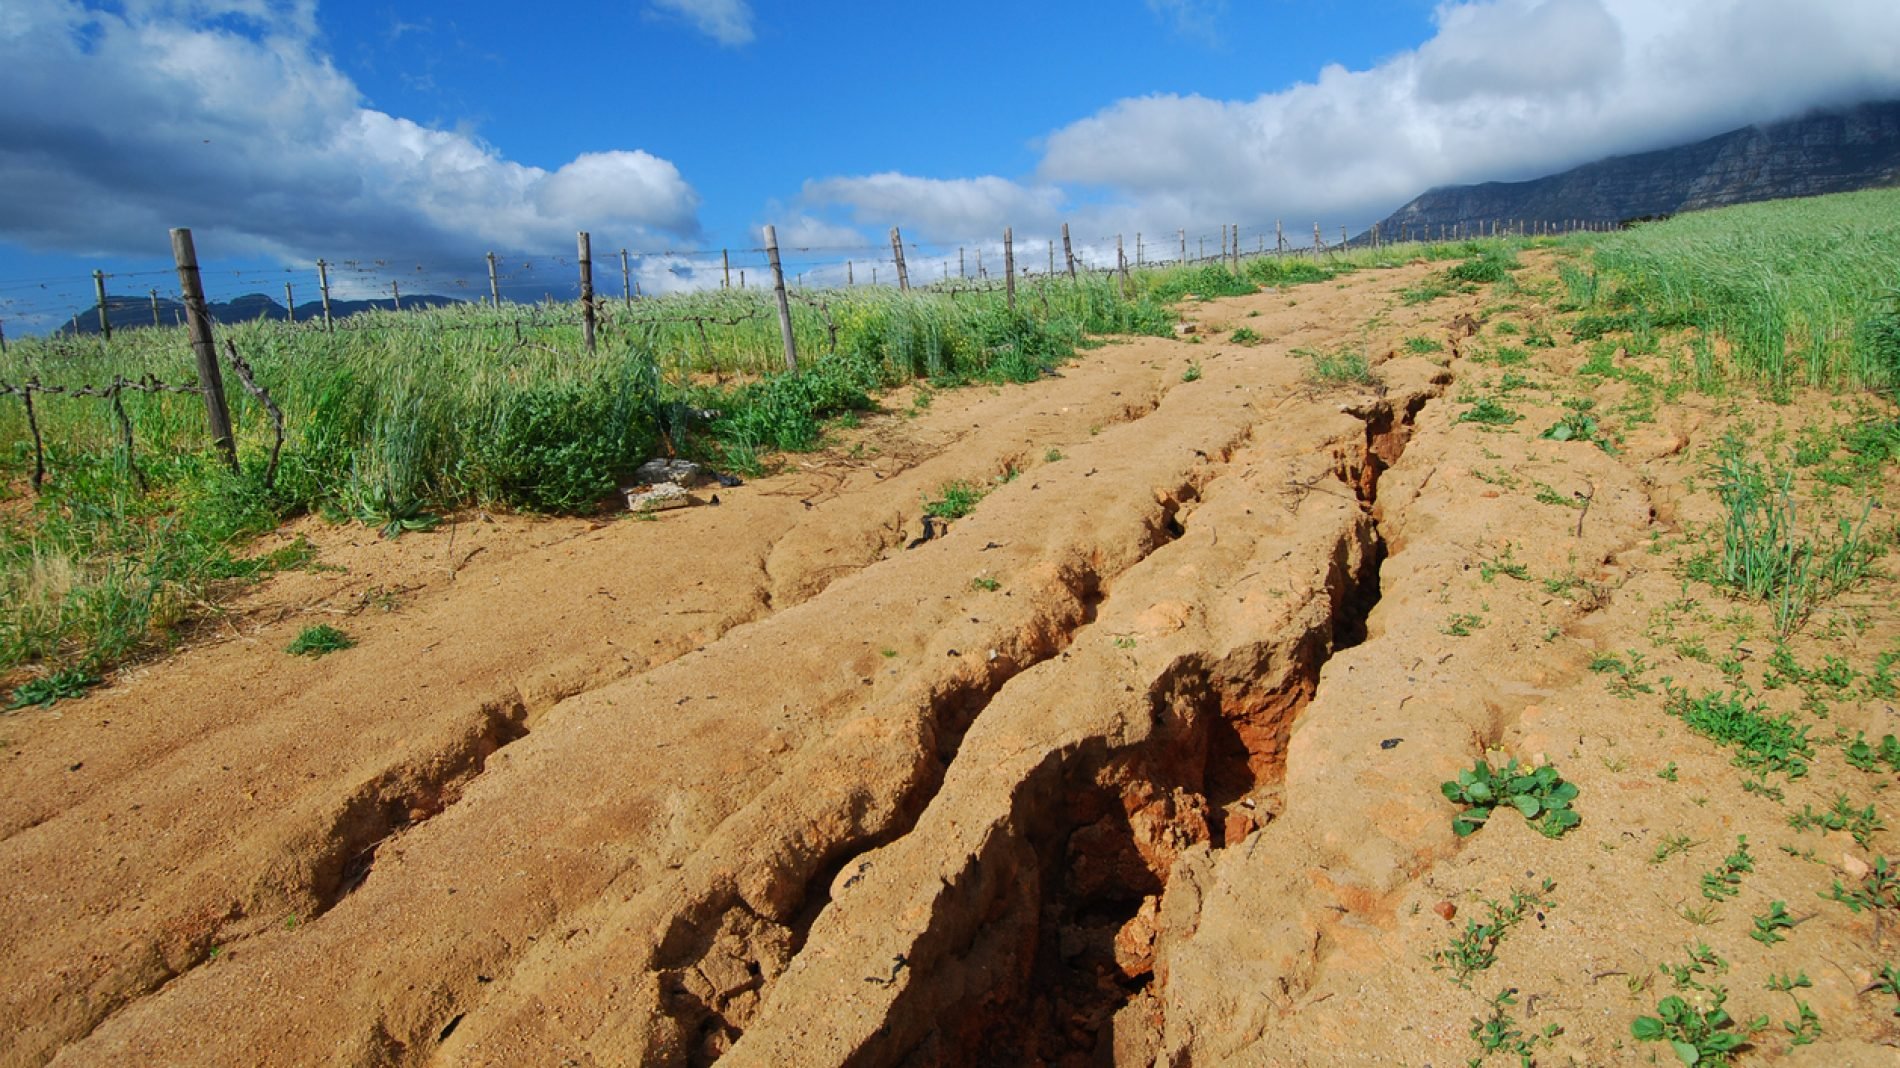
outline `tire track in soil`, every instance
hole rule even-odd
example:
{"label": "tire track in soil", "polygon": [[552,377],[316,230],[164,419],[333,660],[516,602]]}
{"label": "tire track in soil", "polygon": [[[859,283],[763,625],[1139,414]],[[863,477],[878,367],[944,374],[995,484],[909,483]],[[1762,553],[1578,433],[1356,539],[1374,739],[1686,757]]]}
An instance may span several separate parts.
{"label": "tire track in soil", "polygon": [[[453,895],[461,888],[415,881],[430,876],[461,882],[468,872],[456,874],[457,864],[431,870],[406,858],[409,851],[433,849],[437,833],[453,840],[443,821],[458,822],[466,832],[470,817],[456,821],[461,809],[480,797],[504,798],[510,793],[531,797],[549,787],[538,777],[512,772],[517,763],[544,763],[566,757],[598,757],[586,747],[599,746],[603,739],[593,738],[604,721],[628,719],[618,700],[638,693],[644,686],[682,694],[672,708],[684,707],[701,687],[692,681],[696,677],[739,680],[722,670],[728,662],[744,662],[746,655],[722,655],[721,649],[737,644],[743,654],[747,639],[763,640],[778,620],[802,608],[823,608],[808,615],[832,621],[839,617],[839,605],[831,602],[842,599],[843,618],[878,620],[882,625],[863,633],[907,634],[901,656],[915,652],[932,636],[959,635],[961,645],[989,648],[992,639],[1004,668],[986,667],[976,674],[927,672],[894,682],[880,677],[872,653],[876,638],[860,641],[863,650],[829,649],[818,660],[844,656],[854,659],[848,680],[826,679],[818,686],[824,708],[814,719],[831,722],[848,692],[854,695],[868,678],[872,695],[891,694],[898,688],[907,690],[894,708],[929,708],[938,719],[931,729],[944,733],[940,761],[954,755],[960,717],[969,717],[993,689],[1036,660],[1055,652],[1069,629],[1085,623],[1096,586],[1104,576],[1119,574],[1154,547],[1143,542],[1156,536],[1153,529],[1128,528],[1121,514],[1161,516],[1159,531],[1166,535],[1171,516],[1152,496],[1144,504],[1137,493],[1135,501],[1126,492],[1102,494],[1093,489],[1073,494],[1077,511],[1087,513],[1091,505],[1101,505],[1112,515],[1111,526],[1128,532],[1113,546],[1098,546],[1077,559],[1074,545],[1059,545],[1060,538],[1040,545],[1015,545],[989,538],[976,554],[1005,549],[1006,570],[998,572],[994,559],[979,555],[964,561],[987,573],[1026,574],[1035,571],[1041,578],[1032,598],[1040,603],[1039,613],[1028,617],[1003,616],[1012,620],[997,630],[998,620],[985,628],[976,616],[968,628],[949,615],[931,615],[931,625],[920,631],[914,607],[894,616],[888,602],[873,593],[867,610],[862,582],[873,571],[880,580],[891,581],[881,570],[895,566],[901,574],[904,559],[913,553],[830,582],[814,582],[806,593],[819,599],[788,608],[758,622],[736,624],[720,639],[707,635],[708,644],[640,675],[630,675],[564,701],[537,720],[535,705],[558,698],[560,686],[525,698],[519,685],[502,689],[502,696],[489,698],[473,721],[461,723],[461,740],[410,749],[419,758],[408,767],[392,770],[388,761],[363,779],[369,786],[345,794],[349,799],[315,837],[323,841],[296,879],[280,880],[300,886],[316,903],[311,911],[320,911],[342,898],[342,904],[319,921],[286,932],[275,925],[284,912],[242,901],[220,913],[220,903],[234,895],[214,880],[181,880],[187,888],[171,900],[208,900],[212,907],[198,914],[182,910],[146,924],[176,938],[170,960],[152,935],[134,936],[114,955],[110,950],[92,954],[85,969],[52,969],[56,988],[79,996],[66,999],[79,1010],[63,1018],[43,1011],[34,1013],[34,1025],[17,1032],[9,1062],[32,1063],[71,1035],[76,1022],[104,1017],[117,1004],[155,987],[184,969],[173,966],[181,956],[188,968],[215,940],[230,946],[232,937],[255,934],[219,961],[219,967],[188,975],[167,987],[164,996],[151,1000],[173,1006],[189,995],[188,1004],[206,1006],[204,1025],[222,1034],[220,1024],[242,1015],[231,1002],[211,998],[208,1005],[200,993],[206,983],[223,983],[226,977],[212,974],[245,970],[243,962],[252,958],[297,958],[294,946],[311,941],[316,932],[337,930],[346,916],[380,909],[382,919],[396,918],[418,910],[430,910],[410,899],[420,890],[426,899],[428,889]],[[449,937],[441,931],[396,940],[414,947],[419,937],[430,952],[409,953],[392,950],[376,956],[392,964],[390,972],[432,977],[410,992],[398,993],[353,972],[334,976],[325,988],[343,1020],[330,1019],[334,1030],[322,1030],[319,1024],[291,1026],[305,1040],[313,1038],[312,1025],[320,1047],[329,1051],[341,1032],[345,1036],[344,1057],[368,1061],[412,1060],[421,1055],[437,1037],[457,1038],[465,1027],[468,1035],[481,1029],[464,1023],[465,1011],[450,1012],[458,1004],[479,1004],[481,990],[496,985],[496,973],[504,973],[514,961],[533,959],[533,944],[554,930],[556,918],[580,914],[590,900],[590,889],[598,890],[603,874],[608,885],[625,884],[630,894],[639,894],[639,886],[657,885],[657,873],[682,867],[693,858],[693,843],[720,825],[707,814],[679,801],[680,794],[698,784],[678,768],[666,768],[656,778],[666,780],[666,788],[648,791],[639,799],[617,799],[617,804],[599,806],[613,813],[571,807],[559,829],[574,832],[557,836],[569,855],[543,857],[553,866],[541,872],[540,886],[551,893],[525,895],[506,885],[493,889],[493,902],[501,907],[496,914],[511,914],[518,922],[491,925],[452,947],[442,945]],[[612,748],[622,756],[662,756],[675,743],[706,753],[746,749],[743,738],[748,734],[763,748],[753,750],[756,759],[740,760],[737,770],[729,762],[715,771],[768,776],[771,759],[802,750],[814,723],[767,725],[756,718],[739,732],[740,740],[727,738],[729,724],[720,716],[720,730],[709,730],[709,719],[662,710],[661,705],[645,702],[643,712],[667,722],[656,728],[642,722],[635,730],[647,732],[637,739],[614,738]],[[913,810],[922,800],[900,802],[895,821],[845,834],[819,851],[809,878],[788,880],[790,885],[804,886],[826,867],[842,862],[839,853],[894,834],[894,828],[915,816],[901,813],[907,805]],[[483,811],[503,816],[476,837],[492,843],[497,832],[551,825],[547,818],[531,819],[518,811],[521,805],[498,801],[487,802]],[[764,680],[747,680],[738,687],[748,699],[721,699],[727,709],[736,701],[746,708],[770,707],[771,687],[763,685]],[[902,507],[897,503],[918,487],[895,479],[885,493],[887,503],[865,504],[855,509],[859,515]],[[1172,343],[1148,343],[1158,364],[1180,364],[1191,351]],[[95,1041],[69,1051],[81,1061],[84,1049],[110,1048],[116,1039],[105,1032],[136,1032],[136,1022],[123,1028],[108,1026]],[[284,852],[281,833],[264,832],[272,840],[252,849],[254,855],[271,854],[271,863],[282,864]],[[409,641],[435,639],[424,645],[424,652],[440,643],[441,634],[454,628],[426,626],[439,620],[426,620]],[[969,556],[969,540],[962,532],[976,521],[959,524],[957,536],[926,550],[947,551],[952,542],[962,542],[959,552],[951,555]],[[546,756],[538,733],[521,736],[521,726],[544,726],[566,736],[547,743]],[[973,465],[969,442],[959,444],[952,459],[964,478]],[[516,851],[532,851],[534,845],[551,844],[546,834],[514,838]],[[800,683],[825,675],[822,664],[801,661]],[[657,842],[668,860],[656,866],[640,855]],[[229,865],[242,849],[211,855],[205,866]],[[480,841],[468,843],[475,848],[451,855],[467,868],[468,857],[485,855]],[[647,830],[646,840],[637,845],[626,841],[629,826]],[[889,551],[889,542],[865,542],[872,548],[864,553],[867,558]],[[374,872],[357,866],[365,848],[373,849]],[[916,472],[918,484],[932,484],[927,463],[904,474]],[[1028,437],[1037,447],[1063,439],[1032,432]],[[437,965],[450,962],[474,966],[450,971],[458,973],[451,980]],[[1074,436],[1078,461],[1094,437]],[[373,904],[362,896],[391,884],[391,891]],[[468,899],[455,903],[451,913],[462,917],[469,907]],[[161,873],[168,887],[178,885],[177,870]],[[464,801],[437,817],[435,809],[452,804],[460,794]],[[834,598],[833,591],[857,585],[858,592]],[[1124,409],[1128,416],[1144,415],[1142,404]],[[749,573],[754,577],[770,574],[763,562]],[[1051,385],[1051,394],[1073,388],[1068,382]],[[215,741],[226,747],[233,741],[228,730]],[[1074,482],[1085,482],[1098,472],[1083,471]],[[844,487],[840,499],[851,500],[855,487]],[[729,882],[745,883],[743,874],[728,874]],[[367,937],[373,943],[380,936],[371,923]],[[41,828],[5,843],[14,846]],[[132,1048],[157,1037],[148,1032]],[[356,894],[343,898],[353,884],[361,885]],[[814,525],[824,522],[823,512],[811,517]],[[809,622],[799,624],[823,632],[826,628]],[[393,876],[385,871],[392,862],[400,869]],[[794,687],[805,697],[814,686]],[[370,846],[357,848],[357,840],[369,838]],[[864,523],[847,524],[848,529],[864,529]],[[498,755],[495,750],[512,742],[513,746]],[[177,793],[175,781],[161,785]],[[1018,493],[1035,493],[1039,484]],[[691,922],[681,929],[699,931]],[[479,603],[483,598],[471,596],[468,603]],[[680,523],[659,524],[664,528],[678,527]],[[124,1015],[145,1017],[143,1010]],[[796,597],[800,592],[794,582],[790,587]],[[600,771],[597,758],[588,765]],[[709,902],[717,893],[700,895]],[[129,912],[138,912],[142,904],[134,904]],[[286,1062],[299,1059],[285,1052]],[[801,890],[792,897],[812,896]],[[870,501],[871,493],[854,500]],[[443,605],[457,601],[444,596]],[[73,953],[70,941],[62,948]]]}

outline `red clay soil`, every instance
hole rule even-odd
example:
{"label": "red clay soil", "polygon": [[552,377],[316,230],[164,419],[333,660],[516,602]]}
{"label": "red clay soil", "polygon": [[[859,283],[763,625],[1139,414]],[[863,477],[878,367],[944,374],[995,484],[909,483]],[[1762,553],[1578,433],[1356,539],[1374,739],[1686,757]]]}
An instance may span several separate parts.
{"label": "red clay soil", "polygon": [[[1790,828],[1783,809],[1873,798],[1895,777],[1849,768],[1829,749],[1772,801],[1662,708],[1662,688],[1607,695],[1601,655],[1643,647],[1684,686],[1722,683],[1715,659],[1676,655],[1691,625],[1732,625],[1765,661],[1759,606],[1706,601],[1658,646],[1656,612],[1689,598],[1667,542],[1719,517],[1696,458],[1721,429],[1830,410],[1675,397],[1610,450],[1535,437],[1576,384],[1580,350],[1563,345],[1516,369],[1535,424],[1499,431],[1459,419],[1461,394],[1495,386],[1496,323],[1539,324],[1543,313],[1466,296],[1408,307],[1396,295],[1433,268],[1416,266],[1190,306],[1187,339],[1116,342],[1032,385],[901,398],[828,451],[657,521],[537,521],[479,515],[392,542],[311,521],[284,532],[317,545],[319,569],[277,577],[239,602],[221,634],[81,700],[0,719],[0,946],[9,965],[0,1064],[803,1065],[1460,1063],[1483,1052],[1472,1030],[1507,985],[1538,1064],[1646,1063],[1665,1046],[1635,1042],[1629,1024],[1675,988],[1659,967],[1698,939],[1720,951],[1737,1019],[1796,1012],[1762,977],[1805,969],[1818,1042],[1762,1031],[1745,1055],[1792,1064],[1894,1064],[1894,996],[1871,991],[1893,917],[1820,899],[1888,843]],[[1490,747],[1558,767],[1581,788],[1582,828],[1548,841],[1512,814],[1461,840],[1438,786]],[[1866,665],[1897,636],[1890,591],[1869,586],[1828,609],[1855,616],[1845,640],[1813,626],[1791,648],[1804,663],[1835,649]],[[1495,965],[1459,986],[1438,951],[1513,889],[1543,902],[1495,942]],[[1696,886],[1742,832],[1757,862],[1740,900],[1698,913]],[[923,502],[955,479],[990,487],[973,513],[924,541]],[[1826,733],[1895,729],[1872,685],[1861,700],[1835,697]],[[327,620],[358,645],[313,661],[282,651],[300,628]],[[1802,920],[1779,947],[1744,937],[1771,894]],[[1316,379],[1315,359],[1345,348],[1372,354],[1374,381]],[[1626,400],[1628,376],[1603,386],[1604,412]],[[1408,336],[1444,346],[1408,356]],[[1226,341],[1244,323],[1263,343]]]}

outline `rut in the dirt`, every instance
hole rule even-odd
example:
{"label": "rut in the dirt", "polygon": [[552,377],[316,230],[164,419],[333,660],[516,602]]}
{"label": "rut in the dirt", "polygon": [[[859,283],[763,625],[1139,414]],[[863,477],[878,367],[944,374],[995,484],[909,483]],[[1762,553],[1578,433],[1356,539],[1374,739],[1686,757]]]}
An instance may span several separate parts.
{"label": "rut in the dirt", "polygon": [[[1365,639],[1366,618],[1377,602],[1382,547],[1373,513],[1379,475],[1400,453],[1428,389],[1366,404],[1353,435],[1316,405],[1309,429],[1332,436],[1331,456],[1275,445],[1240,474],[1222,469],[1168,512],[1176,542],[1149,556],[1112,592],[1086,643],[1010,685],[979,721],[985,762],[1004,757],[1004,768],[963,768],[957,795],[932,798],[934,820],[850,866],[821,920],[823,949],[793,958],[761,985],[760,1027],[733,1035],[732,1063],[767,1064],[797,1048],[818,1064],[1000,1064],[1102,1057],[1127,1033],[1159,1034],[1155,945],[1173,863],[1188,848],[1238,846],[1275,816],[1290,732],[1317,689],[1320,670],[1335,652]],[[1247,638],[1232,633],[1166,645],[1151,664],[1117,629],[1160,611],[1194,616],[1229,611],[1236,590],[1223,581],[1197,586],[1205,600],[1170,608],[1171,574],[1251,567],[1234,582],[1270,606],[1280,594],[1247,585],[1260,572],[1281,568],[1287,581],[1303,587],[1282,622]],[[1260,496],[1257,485],[1277,469],[1295,474],[1283,494]],[[1262,525],[1249,506],[1277,508],[1302,516]],[[856,1003],[815,1011],[822,989]],[[1049,712],[1068,704],[1084,710],[1069,727]]]}
{"label": "rut in the dirt", "polygon": [[1217,850],[1239,845],[1278,813],[1288,736],[1317,691],[1321,671],[1332,656],[1365,640],[1368,618],[1380,599],[1379,572],[1385,553],[1375,509],[1380,474],[1402,456],[1413,419],[1428,398],[1420,395],[1398,410],[1383,402],[1350,412],[1367,427],[1364,450],[1343,453],[1334,477],[1357,496],[1366,513],[1359,553],[1340,552],[1333,561],[1345,591],[1329,624],[1301,634],[1291,644],[1261,641],[1229,652],[1218,660],[1191,654],[1153,681],[1148,697],[1160,719],[1178,726],[1129,751],[1083,751],[1065,768],[1059,802],[1029,833],[1039,875],[1038,932],[1022,998],[998,999],[951,1029],[963,1043],[944,1047],[948,1063],[1095,1063],[1112,1056],[1116,1018],[1133,1004],[1144,1029],[1161,1031],[1160,1002],[1142,998],[1154,981],[1161,904],[1174,859],[1185,849],[1203,843]]}

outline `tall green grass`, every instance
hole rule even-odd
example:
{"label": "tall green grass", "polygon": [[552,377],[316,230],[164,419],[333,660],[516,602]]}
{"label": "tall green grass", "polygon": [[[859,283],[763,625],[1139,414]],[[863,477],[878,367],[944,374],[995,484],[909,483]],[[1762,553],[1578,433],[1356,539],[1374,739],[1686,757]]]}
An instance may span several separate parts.
{"label": "tall green grass", "polygon": [[1676,327],[1696,328],[1704,336],[1698,361],[1715,362],[1710,342],[1721,338],[1730,353],[1720,373],[1782,393],[1794,385],[1895,390],[1900,381],[1900,188],[1772,202],[1690,214],[1612,234],[1582,234],[1564,239],[1565,244],[1590,251],[1595,275],[1573,270],[1563,278],[1573,303],[1586,314],[1578,322],[1585,335]]}
{"label": "tall green grass", "polygon": [[[420,312],[359,314],[329,332],[314,324],[254,323],[222,327],[287,416],[286,440],[274,483],[262,477],[272,437],[263,409],[226,374],[242,469],[228,472],[206,448],[202,400],[190,394],[127,394],[135,451],[126,456],[109,403],[44,395],[36,402],[51,478],[39,496],[27,486],[34,459],[24,409],[14,397],[0,401],[0,689],[29,672],[73,665],[91,674],[174,636],[178,625],[213,608],[229,585],[299,561],[297,552],[254,560],[241,548],[250,537],[304,511],[360,520],[393,535],[427,526],[434,512],[471,504],[543,513],[593,511],[635,465],[662,450],[698,455],[751,473],[773,452],[816,448],[828,416],[872,406],[872,393],[905,381],[1029,381],[1066,359],[1091,334],[1167,334],[1176,319],[1153,292],[1092,276],[1024,283],[1012,310],[1002,294],[867,288],[809,294],[792,306],[801,369],[785,374],[772,296],[760,290],[729,290],[602,306],[597,352],[584,352],[577,308],[454,306]],[[178,385],[197,381],[186,337],[179,328],[125,330],[111,339],[19,339],[0,362],[0,380],[78,386],[149,375]],[[135,461],[151,488],[141,492],[130,475]]]}

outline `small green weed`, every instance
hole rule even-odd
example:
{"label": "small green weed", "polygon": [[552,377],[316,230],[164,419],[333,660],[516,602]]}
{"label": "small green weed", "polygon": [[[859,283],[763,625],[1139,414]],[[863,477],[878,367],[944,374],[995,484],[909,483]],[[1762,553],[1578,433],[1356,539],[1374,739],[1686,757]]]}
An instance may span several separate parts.
{"label": "small green weed", "polygon": [[976,590],[986,592],[997,592],[1001,587],[1000,581],[992,577],[982,576],[972,580],[971,587]]}
{"label": "small green weed", "polygon": [[1650,858],[1650,864],[1660,864],[1673,856],[1685,853],[1692,848],[1703,843],[1683,834],[1665,836]]}
{"label": "small green weed", "polygon": [[1197,360],[1189,364],[1182,376],[1182,382],[1187,383],[1198,381],[1203,375],[1203,371],[1201,366]]}
{"label": "small green weed", "polygon": [[1666,713],[1679,718],[1695,733],[1737,750],[1734,763],[1745,768],[1775,770],[1798,779],[1806,774],[1813,751],[1806,726],[1796,727],[1787,715],[1768,717],[1759,705],[1750,706],[1741,694],[1711,691],[1692,699],[1686,691],[1667,685]]}
{"label": "small green weed", "polygon": [[1868,848],[1873,834],[1886,827],[1872,804],[1856,809],[1845,794],[1837,794],[1830,809],[1818,813],[1809,805],[1804,805],[1802,811],[1789,816],[1789,825],[1797,830],[1817,828],[1827,831],[1847,831],[1862,848]]}
{"label": "small green weed", "polygon": [[318,657],[353,647],[355,642],[337,628],[324,624],[304,628],[287,648],[285,652],[295,655]]}
{"label": "small green weed", "polygon": [[1571,805],[1579,793],[1576,786],[1563,780],[1552,765],[1544,765],[1533,770],[1524,768],[1513,757],[1505,767],[1495,770],[1482,758],[1470,769],[1460,771],[1456,780],[1441,783],[1441,791],[1451,803],[1467,806],[1453,820],[1453,830],[1460,838],[1470,835],[1486,822],[1495,808],[1503,805],[1516,809],[1546,837],[1558,838],[1581,822]]}
{"label": "small green weed", "polygon": [[1460,423],[1474,423],[1484,426],[1499,427],[1512,425],[1524,419],[1521,414],[1490,397],[1485,397],[1478,400],[1472,407],[1461,413],[1453,422]]}
{"label": "small green weed", "polygon": [[936,498],[927,498],[923,503],[923,509],[926,515],[947,521],[963,518],[971,513],[987,492],[985,487],[977,483],[965,480],[955,480],[941,485]]}
{"label": "small green weed", "polygon": [[1632,1023],[1631,1034],[1639,1041],[1666,1041],[1683,1065],[1729,1064],[1731,1054],[1748,1045],[1752,1035],[1768,1026],[1765,1017],[1739,1029],[1724,1007],[1727,992],[1721,987],[1707,988],[1711,1004],[1705,1009],[1695,1007],[1680,996],[1665,997],[1658,1003],[1656,1016],[1640,1016]]}
{"label": "small green weed", "polygon": [[31,706],[49,708],[59,700],[81,698],[102,681],[98,676],[79,666],[71,666],[20,685],[13,692],[5,710],[12,711]]}
{"label": "small green weed", "polygon": [[1738,836],[1736,849],[1727,856],[1717,868],[1700,876],[1701,892],[1706,899],[1717,902],[1733,898],[1738,894],[1743,875],[1754,872],[1754,861],[1748,849],[1746,836]]}
{"label": "small green weed", "polygon": [[1526,1033],[1510,1015],[1509,1009],[1517,1004],[1516,989],[1504,989],[1492,999],[1486,1015],[1472,1018],[1469,1035],[1479,1046],[1479,1054],[1467,1061],[1467,1068],[1480,1068],[1495,1052],[1516,1057],[1519,1068],[1533,1068],[1535,1049],[1540,1042],[1547,1042],[1561,1032],[1561,1027],[1553,1022],[1538,1032]]}
{"label": "small green weed", "polygon": [[1768,913],[1752,917],[1753,927],[1750,937],[1765,945],[1772,945],[1785,940],[1786,936],[1782,932],[1793,928],[1798,922],[1786,912],[1785,901],[1772,901]]}
{"label": "small green weed", "polygon": [[1871,870],[1863,877],[1859,885],[1850,889],[1837,880],[1833,884],[1831,892],[1822,896],[1841,903],[1857,914],[1864,910],[1887,912],[1900,910],[1900,871],[1890,866],[1886,857],[1882,856],[1875,859]]}
{"label": "small green weed", "polygon": [[1468,917],[1464,930],[1444,948],[1433,952],[1434,970],[1449,971],[1451,980],[1457,985],[1469,989],[1472,975],[1487,969],[1495,963],[1498,948],[1509,930],[1522,922],[1527,914],[1534,914],[1541,924],[1542,911],[1555,906],[1548,896],[1555,888],[1553,881],[1545,880],[1538,892],[1513,891],[1507,904],[1488,899],[1483,902],[1489,917],[1482,922]]}
{"label": "small green weed", "polygon": [[1426,355],[1444,351],[1444,343],[1429,338],[1418,336],[1406,337],[1403,343],[1404,349],[1409,353],[1417,355]]}
{"label": "small green weed", "polygon": [[1262,341],[1261,335],[1250,327],[1242,326],[1232,331],[1229,338],[1230,342],[1241,345],[1255,345]]}
{"label": "small green weed", "polygon": [[1441,633],[1451,636],[1462,637],[1468,636],[1484,626],[1484,617],[1478,614],[1464,613],[1459,613],[1451,616],[1445,627],[1441,628]]}

